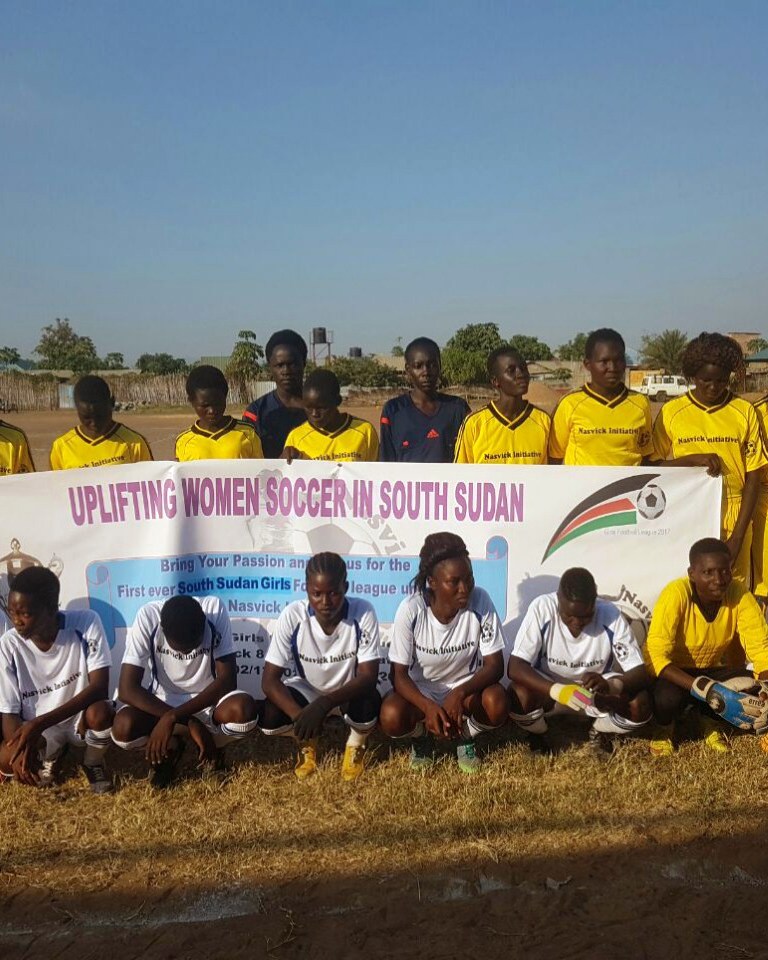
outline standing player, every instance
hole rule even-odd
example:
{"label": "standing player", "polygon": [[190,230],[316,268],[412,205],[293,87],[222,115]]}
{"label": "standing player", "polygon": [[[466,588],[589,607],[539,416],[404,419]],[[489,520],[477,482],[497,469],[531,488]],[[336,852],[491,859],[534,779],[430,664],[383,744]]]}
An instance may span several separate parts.
{"label": "standing player", "polygon": [[619,609],[609,602],[598,598],[593,574],[582,568],[571,568],[563,573],[557,591],[537,597],[528,608],[518,632],[508,666],[513,719],[530,734],[532,750],[550,752],[545,715],[546,711],[581,712],[594,720],[590,730],[590,746],[598,755],[613,752],[613,737],[636,731],[651,719],[651,701],[646,689],[649,682],[641,651]]}
{"label": "standing player", "polygon": [[456,446],[455,463],[523,464],[547,464],[547,447],[551,423],[550,416],[524,399],[530,385],[530,376],[527,365],[521,354],[512,347],[503,346],[491,351],[486,365],[491,383],[499,393],[498,399],[492,401],[483,409],[467,417],[460,431]]}
{"label": "standing player", "polygon": [[22,430],[10,424],[0,420],[0,476],[14,474],[34,472],[35,468],[33,463],[27,438]]}
{"label": "standing player", "polygon": [[584,365],[591,377],[582,389],[564,397],[555,409],[549,443],[549,461],[554,464],[604,466],[638,466],[652,453],[650,404],[647,397],[629,390],[624,383],[626,367],[625,343],[620,334],[608,327],[592,331],[586,340]]}
{"label": "standing player", "polygon": [[[768,530],[768,467],[761,469],[757,501],[753,517],[752,529],[753,533],[751,552],[752,591],[764,611],[768,610],[768,540],[766,534]],[[764,396],[754,404],[764,438],[768,435],[768,396]]]}
{"label": "standing player", "polygon": [[[266,699],[261,729],[264,734],[294,736],[300,748],[294,774],[304,780],[316,772],[316,745],[326,716],[341,715],[349,730],[341,771],[342,780],[356,780],[364,770],[366,742],[377,723],[381,699],[376,688],[380,656],[378,621],[372,605],[365,600],[345,597],[348,588],[346,563],[338,554],[326,552],[312,556],[306,567],[307,598],[290,603],[279,616],[272,635],[266,658],[262,684]],[[285,677],[285,670],[295,670],[295,676]]]}
{"label": "standing player", "polygon": [[319,369],[312,372],[305,381],[303,395],[307,418],[307,422],[289,433],[282,455],[290,462],[294,459],[306,459],[336,461],[376,461],[378,454],[378,438],[373,427],[369,422],[341,412],[338,408],[342,401],[338,379],[332,371]]}
{"label": "standing player", "polygon": [[0,713],[2,717],[2,744],[0,748],[0,773],[13,776],[25,785],[50,786],[56,782],[58,763],[68,745],[85,746],[83,768],[93,793],[110,793],[113,785],[104,767],[104,756],[109,743],[114,710],[107,698],[111,657],[100,618],[94,612],[83,610],[59,611],[60,584],[54,572],[42,567],[29,567],[14,578],[8,601],[8,609],[13,626],[0,639]]}
{"label": "standing player", "polygon": [[293,330],[288,329],[275,332],[266,343],[265,354],[268,366],[277,388],[251,403],[243,413],[243,419],[252,423],[261,440],[264,456],[268,458],[278,458],[286,444],[286,439],[290,431],[304,423],[306,419],[302,396],[302,388],[308,350],[305,340]]}
{"label": "standing player", "polygon": [[90,375],[81,378],[74,387],[74,399],[79,425],[54,440],[50,455],[51,469],[56,470],[133,463],[152,460],[150,449],[143,436],[113,419],[114,401],[107,383],[101,377]]}
{"label": "standing player", "polygon": [[[688,576],[673,581],[664,588],[654,609],[644,654],[651,674],[657,678],[653,691],[655,715],[661,729],[650,745],[655,756],[668,756],[673,752],[674,722],[692,699],[702,715],[706,746],[718,752],[727,752],[730,748],[722,730],[721,718],[744,730],[754,726],[757,704],[743,699],[744,692],[755,685],[755,681],[768,682],[768,626],[754,597],[743,584],[733,578],[731,555],[726,544],[714,538],[705,538],[694,543],[690,550]],[[744,666],[750,660],[754,676]]]}
{"label": "standing player", "polygon": [[471,410],[463,398],[442,393],[438,390],[441,374],[441,356],[439,346],[430,338],[420,337],[409,343],[405,350],[405,373],[411,388],[409,392],[387,401],[381,412],[380,460],[387,461],[450,463],[453,459],[456,440],[461,424]]}
{"label": "standing player", "polygon": [[233,740],[243,738],[257,728],[257,705],[251,696],[237,689],[237,677],[230,619],[222,602],[216,597],[195,598],[181,594],[165,602],[150,602],[141,608],[128,634],[119,681],[119,698],[125,705],[116,713],[112,734],[115,743],[123,749],[142,750],[153,768],[151,777],[154,787],[169,787],[183,751],[182,737],[187,736],[197,748],[200,764],[218,769],[222,761],[220,749]]}
{"label": "standing player", "polygon": [[705,465],[712,476],[723,476],[723,496],[721,522],[721,535],[731,554],[734,577],[746,584],[750,574],[751,526],[758,495],[761,471],[768,463],[757,413],[750,403],[733,395],[729,388],[731,375],[740,372],[744,365],[742,350],[736,341],[719,333],[703,333],[688,343],[682,358],[682,373],[695,384],[689,393],[665,403],[656,419],[653,431],[654,450],[653,459],[665,466]]}
{"label": "standing player", "polygon": [[225,413],[229,388],[226,378],[218,368],[210,365],[201,365],[194,368],[187,377],[186,388],[188,399],[198,417],[192,426],[176,438],[176,460],[183,461],[206,459],[250,459],[263,457],[261,441],[252,425],[229,416]]}
{"label": "standing player", "polygon": [[502,686],[504,641],[498,616],[487,591],[475,586],[471,562],[464,540],[451,532],[428,534],[420,553],[419,570],[413,581],[413,594],[401,603],[396,614],[389,655],[393,668],[393,692],[383,701],[380,720],[383,732],[392,737],[412,737],[411,767],[424,770],[433,764],[433,737],[457,742],[456,756],[462,773],[476,773],[482,764],[474,749],[476,734],[502,725],[510,712],[507,694]]}

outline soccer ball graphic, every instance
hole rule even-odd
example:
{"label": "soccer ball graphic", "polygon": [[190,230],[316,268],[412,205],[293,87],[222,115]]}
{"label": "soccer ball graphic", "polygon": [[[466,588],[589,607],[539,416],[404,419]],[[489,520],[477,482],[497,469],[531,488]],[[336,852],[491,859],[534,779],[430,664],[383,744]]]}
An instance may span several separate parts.
{"label": "soccer ball graphic", "polygon": [[650,520],[654,520],[662,515],[666,507],[666,498],[662,489],[654,484],[650,483],[641,489],[638,494],[636,504],[639,514],[645,519]]}

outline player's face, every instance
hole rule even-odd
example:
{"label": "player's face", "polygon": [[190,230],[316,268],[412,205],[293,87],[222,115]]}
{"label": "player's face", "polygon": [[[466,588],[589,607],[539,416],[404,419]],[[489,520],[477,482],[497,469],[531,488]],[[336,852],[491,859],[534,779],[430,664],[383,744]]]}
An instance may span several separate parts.
{"label": "player's face", "polygon": [[457,612],[467,607],[475,584],[471,562],[466,558],[457,558],[446,560],[437,564],[427,582],[432,594],[433,603],[450,616],[454,616]]}
{"label": "player's face", "polygon": [[688,571],[689,577],[700,600],[707,602],[720,602],[724,598],[726,590],[732,579],[732,569],[730,556],[723,553],[715,553],[698,556]]}
{"label": "player's face", "polygon": [[224,420],[227,398],[219,388],[197,389],[191,402],[192,406],[201,425],[210,430],[214,430],[220,426]]}
{"label": "player's face", "polygon": [[440,356],[433,351],[418,348],[412,351],[406,361],[405,369],[409,381],[413,387],[429,394],[436,392],[439,383],[441,372]]}
{"label": "player's face", "polygon": [[85,433],[93,438],[103,435],[112,423],[113,407],[113,402],[109,400],[90,403],[83,401],[76,401],[75,407],[81,425]]}
{"label": "player's face", "polygon": [[626,367],[626,359],[625,354],[620,345],[613,342],[597,342],[593,350],[592,356],[584,361],[584,365],[589,372],[591,381],[595,387],[609,390],[619,388],[624,382]]}
{"label": "player's face", "polygon": [[730,372],[716,364],[704,364],[697,372],[693,379],[696,398],[706,405],[714,405],[723,399],[728,389],[730,381]]}
{"label": "player's face", "polygon": [[491,380],[492,385],[504,396],[513,397],[522,397],[528,392],[530,381],[530,376],[527,365],[523,359],[512,354],[499,356],[495,365],[495,373]]}
{"label": "player's face", "polygon": [[295,350],[288,346],[276,346],[273,351],[268,362],[269,368],[275,383],[289,394],[300,395],[302,387],[304,370],[304,364],[301,358]]}
{"label": "player's face", "polygon": [[558,610],[560,618],[572,635],[577,638],[594,617],[595,602],[587,603],[568,599],[558,592]]}
{"label": "player's face", "polygon": [[304,403],[307,419],[313,427],[323,430],[333,430],[339,417],[338,405],[313,388],[304,392]]}
{"label": "player's face", "polygon": [[27,639],[45,635],[51,631],[56,619],[56,612],[36,604],[34,597],[17,592],[11,590],[8,600],[8,613],[12,624],[22,638]]}
{"label": "player's face", "polygon": [[328,574],[312,574],[307,579],[306,588],[309,602],[315,612],[318,621],[322,627],[334,626],[339,622],[344,604],[348,585],[347,581],[341,581]]}

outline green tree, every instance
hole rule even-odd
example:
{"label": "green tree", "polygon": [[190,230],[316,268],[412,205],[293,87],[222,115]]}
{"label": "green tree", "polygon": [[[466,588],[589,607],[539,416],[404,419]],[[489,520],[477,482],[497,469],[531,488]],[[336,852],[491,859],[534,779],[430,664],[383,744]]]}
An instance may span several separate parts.
{"label": "green tree", "polygon": [[509,345],[519,352],[526,361],[534,361],[549,360],[553,358],[552,352],[549,346],[535,337],[524,335],[513,335],[509,341]]}
{"label": "green tree", "polygon": [[[761,338],[756,338],[748,342],[746,352],[748,357],[749,356],[760,351],[768,349],[768,340]],[[0,351],[0,356],[2,355]]]}
{"label": "green tree", "polygon": [[241,330],[238,334],[238,339],[233,348],[231,356],[226,368],[226,374],[229,380],[244,388],[248,381],[258,377],[261,366],[260,361],[264,359],[264,349],[257,341],[257,336],[252,330]]}
{"label": "green tree", "polygon": [[587,337],[586,333],[580,332],[573,339],[557,348],[556,355],[559,360],[573,361],[581,361],[584,359]]}
{"label": "green tree", "polygon": [[181,358],[175,358],[171,355],[167,353],[158,353],[152,354],[147,353],[140,355],[136,362],[136,365],[142,374],[165,375],[165,374],[184,373],[188,371],[189,367],[186,361]]}
{"label": "green tree", "polygon": [[123,354],[118,352],[110,352],[104,357],[103,362],[102,369],[107,370],[124,370],[126,367]]}
{"label": "green tree", "polygon": [[404,356],[404,348],[399,344],[397,344],[392,347],[391,354],[394,357],[400,357]]}
{"label": "green tree", "polygon": [[489,380],[487,372],[487,354],[479,351],[466,351],[460,348],[452,346],[446,346],[442,352],[442,377],[446,384],[464,386],[474,384],[487,384]]}
{"label": "green tree", "polygon": [[682,357],[688,342],[687,336],[678,329],[667,329],[656,335],[642,335],[641,340],[640,359],[643,366],[653,369],[661,369],[670,374],[680,374],[682,370]]}
{"label": "green tree", "polygon": [[487,356],[490,351],[503,344],[497,323],[488,322],[480,324],[469,324],[456,331],[446,344],[446,348],[455,348],[471,353],[479,353]]}
{"label": "green tree", "polygon": [[55,323],[44,327],[34,352],[42,358],[43,366],[50,369],[71,370],[76,373],[88,373],[102,366],[91,338],[76,334],[68,319],[61,320],[57,318]]}
{"label": "green tree", "polygon": [[21,358],[20,352],[17,349],[6,346],[1,348],[0,349],[0,364],[5,365],[10,365],[17,364]]}
{"label": "green tree", "polygon": [[337,376],[341,386],[349,386],[383,388],[393,388],[402,385],[402,372],[393,369],[369,357],[355,358],[338,357],[333,359],[329,367]]}

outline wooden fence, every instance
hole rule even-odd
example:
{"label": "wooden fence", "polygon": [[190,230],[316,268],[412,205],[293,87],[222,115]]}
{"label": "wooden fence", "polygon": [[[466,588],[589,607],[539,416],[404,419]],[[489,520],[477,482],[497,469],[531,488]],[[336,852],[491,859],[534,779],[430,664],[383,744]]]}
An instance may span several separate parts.
{"label": "wooden fence", "polygon": [[0,376],[0,411],[27,410],[52,410],[57,409],[59,404],[58,381],[54,376],[33,376],[21,373],[1,371]]}

